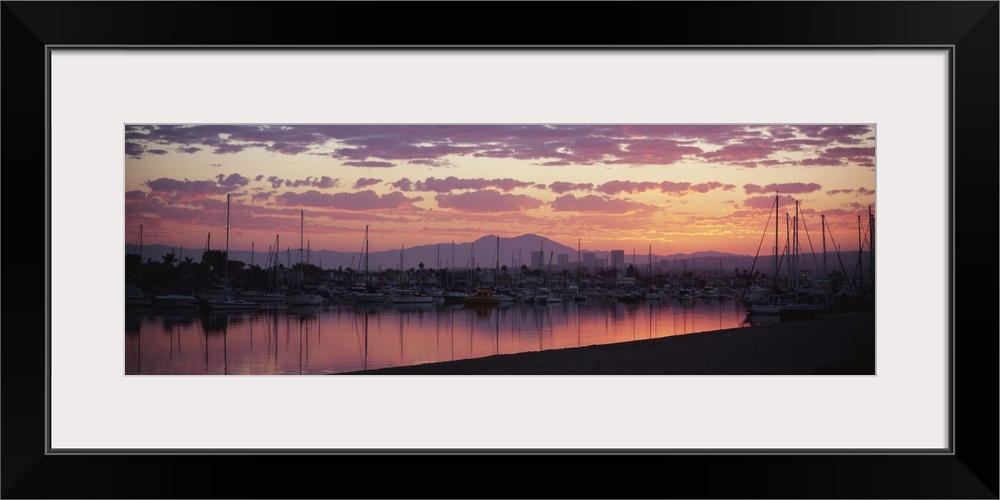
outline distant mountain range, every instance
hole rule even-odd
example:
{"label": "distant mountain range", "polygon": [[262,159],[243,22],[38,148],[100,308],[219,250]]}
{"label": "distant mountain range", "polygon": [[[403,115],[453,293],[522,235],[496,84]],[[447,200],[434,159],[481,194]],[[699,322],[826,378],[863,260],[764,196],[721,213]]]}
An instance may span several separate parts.
{"label": "distant mountain range", "polygon": [[[497,266],[497,235],[488,235],[471,242],[457,243],[452,242],[368,253],[368,266],[371,271],[400,268],[401,260],[403,269],[417,268],[421,262],[425,268],[467,268],[471,267],[492,268]],[[625,265],[635,264],[642,271],[650,265],[679,270],[706,270],[730,273],[736,268],[747,269],[754,265],[754,256],[708,251],[686,254],[646,255],[625,250],[624,257]],[[530,269],[538,268],[538,262],[532,260],[532,252],[543,252],[542,266],[547,268],[550,260],[553,269],[559,269],[559,255],[565,255],[571,269],[577,266],[577,250],[539,235],[527,234],[515,237],[499,239],[499,265],[514,269],[526,266]],[[303,256],[309,263],[327,269],[349,268],[362,269],[364,264],[362,252],[340,252],[325,250],[314,250]],[[150,259],[160,261],[164,255],[174,252],[178,260],[189,257],[200,263],[202,249],[182,249],[164,245],[147,245],[142,248],[143,261]],[[266,268],[273,264],[274,257],[265,252],[231,251],[231,259]],[[279,262],[286,266],[298,263],[300,258],[298,248],[280,252]],[[858,258],[856,252],[841,253],[840,259],[851,273]],[[770,255],[758,257],[754,268],[766,273],[772,268]],[[604,259],[609,267],[612,263],[611,252],[581,249],[581,254],[594,253],[597,260]],[[828,256],[829,269],[838,269],[837,257],[831,252]],[[135,250],[134,245],[125,244],[125,255]]]}

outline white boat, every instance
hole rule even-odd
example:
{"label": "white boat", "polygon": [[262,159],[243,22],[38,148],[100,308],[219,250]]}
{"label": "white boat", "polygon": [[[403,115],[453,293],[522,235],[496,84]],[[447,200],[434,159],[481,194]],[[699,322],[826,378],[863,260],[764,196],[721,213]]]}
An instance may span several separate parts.
{"label": "white boat", "polygon": [[247,300],[258,302],[262,304],[285,303],[287,302],[287,298],[285,294],[278,292],[264,292],[257,290],[244,290],[240,295]]}
{"label": "white boat", "polygon": [[363,283],[352,287],[350,298],[357,303],[379,303],[385,301],[385,295],[374,290],[370,284],[370,279],[368,271],[368,247],[369,243],[368,238],[368,224],[365,230],[363,265],[364,263],[363,279]]}
{"label": "white boat", "polygon": [[259,302],[255,302],[243,299],[230,298],[228,299],[221,299],[206,301],[206,307],[211,311],[247,311],[258,310],[262,307]]}
{"label": "white boat", "polygon": [[287,304],[291,306],[314,305],[321,305],[324,303],[324,299],[321,295],[308,293],[295,293],[289,294],[286,298]]}
{"label": "white boat", "polygon": [[546,287],[539,287],[536,291],[534,295],[534,302],[542,304],[561,303],[563,298],[551,292],[551,290]]}
{"label": "white boat", "polygon": [[230,194],[227,194],[227,199],[226,210],[227,214],[226,237],[225,263],[224,270],[224,296],[220,299],[209,300],[205,302],[205,307],[211,311],[236,311],[259,310],[261,307],[259,302],[252,301],[235,297],[230,293],[229,286],[228,264],[229,260],[229,235],[230,229],[229,222],[230,200]]}
{"label": "white boat", "polygon": [[152,307],[160,309],[192,309],[196,307],[198,300],[194,295],[193,291],[183,290],[172,290],[167,293],[153,297],[152,302]]}
{"label": "white boat", "polygon": [[300,264],[298,276],[298,285],[299,289],[288,294],[286,300],[290,306],[299,306],[322,305],[325,299],[320,295],[307,292],[301,289],[305,283],[305,262],[303,256],[304,230],[304,210],[300,210],[300,246],[299,250],[300,256]]}
{"label": "white boat", "polygon": [[754,284],[747,288],[742,297],[743,301],[747,303],[756,303],[765,302],[770,298],[771,291],[756,284]]}
{"label": "white boat", "polygon": [[426,304],[433,303],[434,297],[421,291],[413,290],[398,290],[390,295],[390,300],[392,304]]}
{"label": "white boat", "polygon": [[150,307],[152,300],[138,286],[127,284],[125,286],[125,307]]}

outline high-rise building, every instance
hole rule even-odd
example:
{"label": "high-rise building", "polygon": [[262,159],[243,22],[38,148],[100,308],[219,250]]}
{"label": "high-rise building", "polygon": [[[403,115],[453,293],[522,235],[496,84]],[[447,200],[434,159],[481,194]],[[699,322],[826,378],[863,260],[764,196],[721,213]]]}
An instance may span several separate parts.
{"label": "high-rise building", "polygon": [[539,269],[543,266],[542,257],[542,251],[531,251],[531,262],[530,269]]}
{"label": "high-rise building", "polygon": [[611,259],[608,265],[614,269],[615,269],[624,271],[625,260],[624,255],[624,250],[611,250]]}
{"label": "high-rise building", "polygon": [[567,254],[558,254],[557,257],[557,265],[561,266],[566,267],[569,265],[569,255]]}
{"label": "high-rise building", "polygon": [[583,266],[589,269],[594,269],[595,265],[595,260],[596,254],[593,252],[582,252],[582,262]]}

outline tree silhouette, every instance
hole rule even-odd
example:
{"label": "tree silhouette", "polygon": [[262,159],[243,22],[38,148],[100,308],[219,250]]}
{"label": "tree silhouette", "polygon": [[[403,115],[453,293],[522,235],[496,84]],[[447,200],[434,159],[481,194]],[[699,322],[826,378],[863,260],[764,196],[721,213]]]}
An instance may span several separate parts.
{"label": "tree silhouette", "polygon": [[176,254],[172,251],[162,256],[163,264],[164,266],[169,268],[173,267],[174,262],[176,262]]}

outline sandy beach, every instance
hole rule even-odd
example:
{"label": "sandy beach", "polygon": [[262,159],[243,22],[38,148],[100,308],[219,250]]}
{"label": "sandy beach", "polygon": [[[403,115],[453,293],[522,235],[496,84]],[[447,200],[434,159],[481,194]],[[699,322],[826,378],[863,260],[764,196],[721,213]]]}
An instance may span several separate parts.
{"label": "sandy beach", "polygon": [[343,375],[699,375],[798,375],[875,374],[875,310],[837,313],[810,319],[783,321],[779,323],[613,344],[493,356],[482,358],[347,373]]}

